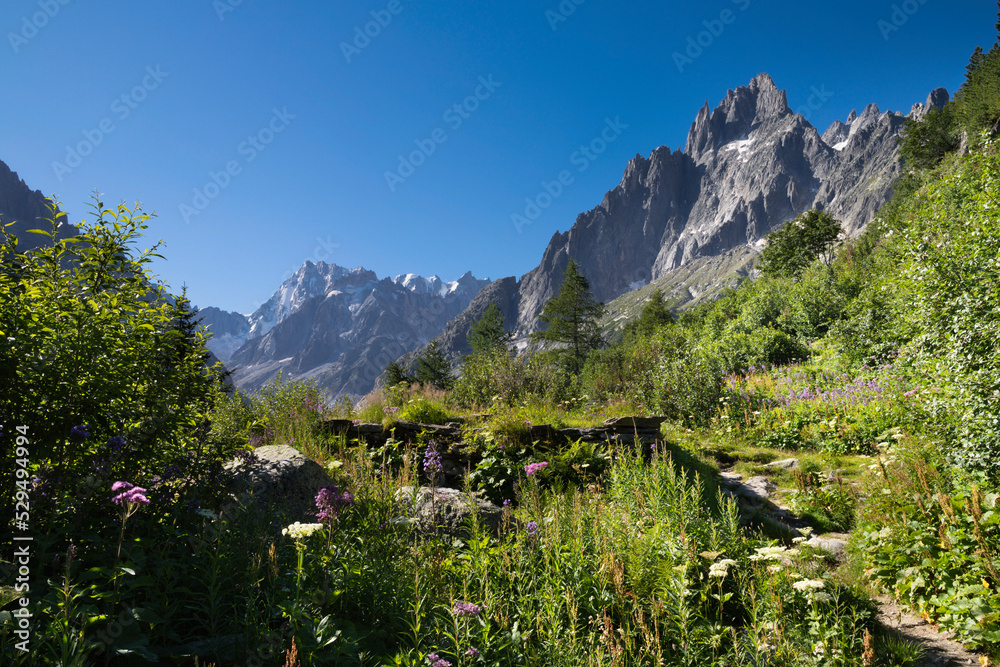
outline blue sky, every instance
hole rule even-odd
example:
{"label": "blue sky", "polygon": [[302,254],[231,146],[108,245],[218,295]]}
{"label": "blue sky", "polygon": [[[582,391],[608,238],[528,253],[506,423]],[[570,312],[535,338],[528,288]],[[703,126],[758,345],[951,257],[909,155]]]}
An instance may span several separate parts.
{"label": "blue sky", "polygon": [[[366,267],[383,276],[409,272],[454,279],[469,269],[479,277],[519,276],[535,266],[553,232],[565,230],[618,183],[628,159],[663,145],[682,147],[698,108],[766,71],[820,130],[868,103],[906,112],[936,86],[957,89],[974,46],[994,44],[997,6],[985,0],[845,0],[836,4],[780,0],[716,0],[696,3],[587,0],[371,0],[337,3],[300,0],[185,0],[157,3],[116,0],[5,0],[0,11],[1,158],[33,188],[58,196],[74,222],[86,217],[91,191],[98,189],[108,201],[139,201],[156,214],[147,237],[167,244],[154,271],[177,291],[185,282],[194,303],[250,313],[306,258]],[[512,214],[524,215],[528,198],[548,205],[528,224],[514,225]]]}

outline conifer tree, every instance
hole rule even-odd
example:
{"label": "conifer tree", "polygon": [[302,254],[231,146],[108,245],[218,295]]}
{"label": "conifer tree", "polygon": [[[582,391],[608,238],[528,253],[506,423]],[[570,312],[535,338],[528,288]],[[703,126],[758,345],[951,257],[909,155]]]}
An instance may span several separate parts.
{"label": "conifer tree", "polygon": [[505,350],[512,337],[511,333],[506,331],[504,327],[504,318],[502,312],[495,302],[491,302],[481,318],[471,326],[467,339],[472,349],[474,354],[487,354],[501,349]]}
{"label": "conifer tree", "polygon": [[390,387],[405,383],[408,385],[414,382],[414,377],[396,361],[392,361],[387,366],[385,370],[386,380],[386,386]]}
{"label": "conifer tree", "polygon": [[453,382],[450,364],[440,348],[439,342],[436,338],[429,343],[423,355],[419,356],[416,363],[416,379],[423,385],[430,385],[442,390],[449,389]]}
{"label": "conifer tree", "polygon": [[605,308],[603,303],[597,301],[591,293],[589,282],[579,271],[578,263],[570,259],[565,272],[563,281],[557,293],[547,301],[539,318],[548,328],[534,334],[532,339],[565,345],[566,368],[575,375],[582,369],[587,356],[591,351],[600,347],[602,340],[598,325]]}

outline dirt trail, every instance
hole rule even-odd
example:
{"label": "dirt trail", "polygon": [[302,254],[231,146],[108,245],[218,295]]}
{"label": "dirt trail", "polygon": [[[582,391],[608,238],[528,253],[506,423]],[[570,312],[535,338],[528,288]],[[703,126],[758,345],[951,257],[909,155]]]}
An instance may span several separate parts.
{"label": "dirt trail", "polygon": [[953,667],[969,665],[981,665],[978,656],[965,650],[962,646],[951,639],[952,634],[947,632],[938,632],[936,628],[926,623],[922,618],[904,610],[891,598],[884,596],[877,598],[880,608],[880,620],[886,627],[894,629],[904,637],[923,646],[926,652],[924,659],[917,663],[917,667]]}

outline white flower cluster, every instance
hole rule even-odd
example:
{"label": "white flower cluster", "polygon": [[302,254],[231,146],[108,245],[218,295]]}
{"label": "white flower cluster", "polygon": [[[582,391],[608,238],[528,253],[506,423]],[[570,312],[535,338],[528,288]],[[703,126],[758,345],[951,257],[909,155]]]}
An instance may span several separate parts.
{"label": "white flower cluster", "polygon": [[792,584],[797,591],[807,593],[813,601],[824,603],[831,602],[833,598],[829,594],[821,591],[826,587],[824,581],[816,579],[803,579]]}
{"label": "white flower cluster", "polygon": [[792,556],[798,555],[798,550],[789,548],[782,546],[769,546],[756,549],[756,553],[748,558],[752,561],[781,561]]}
{"label": "white flower cluster", "polygon": [[303,524],[299,522],[295,522],[282,530],[282,535],[290,536],[297,540],[307,537],[324,528],[324,524],[320,523],[315,523]]}
{"label": "white flower cluster", "polygon": [[737,565],[737,561],[730,559],[724,559],[715,563],[710,566],[708,576],[716,578],[725,578],[727,575],[730,567]]}
{"label": "white flower cluster", "polygon": [[809,590],[817,590],[825,588],[825,584],[822,580],[810,579],[804,579],[793,583],[793,588],[801,592]]}

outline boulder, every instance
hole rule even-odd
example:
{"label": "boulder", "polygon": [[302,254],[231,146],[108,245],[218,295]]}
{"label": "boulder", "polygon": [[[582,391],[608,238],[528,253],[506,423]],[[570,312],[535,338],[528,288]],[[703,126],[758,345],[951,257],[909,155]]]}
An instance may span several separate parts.
{"label": "boulder", "polygon": [[659,432],[661,424],[666,421],[666,417],[618,417],[605,420],[604,426],[614,429],[618,432],[649,431]]}
{"label": "boulder", "polygon": [[847,540],[842,537],[829,536],[823,537],[817,536],[813,536],[804,543],[807,545],[816,549],[829,553],[838,560],[842,560],[846,557]]}
{"label": "boulder", "polygon": [[232,492],[238,502],[274,525],[285,525],[298,521],[305,523],[315,523],[315,496],[320,488],[335,483],[324,468],[295,448],[285,445],[269,445],[254,450],[254,458],[246,462],[240,459],[228,463],[224,468],[232,473]]}
{"label": "boulder", "polygon": [[789,458],[775,461],[763,465],[762,467],[768,469],[787,469],[785,470],[798,469],[800,466],[800,461],[796,458]]}
{"label": "boulder", "polygon": [[765,477],[761,476],[756,476],[748,479],[744,482],[739,483],[733,490],[735,494],[749,501],[756,502],[762,502],[769,499],[776,487],[772,482]]}
{"label": "boulder", "polygon": [[482,499],[452,488],[438,488],[405,486],[396,492],[395,497],[403,521],[412,523],[424,533],[452,536],[467,536],[467,520],[476,512],[481,522],[494,534],[498,533],[503,514],[502,508]]}

